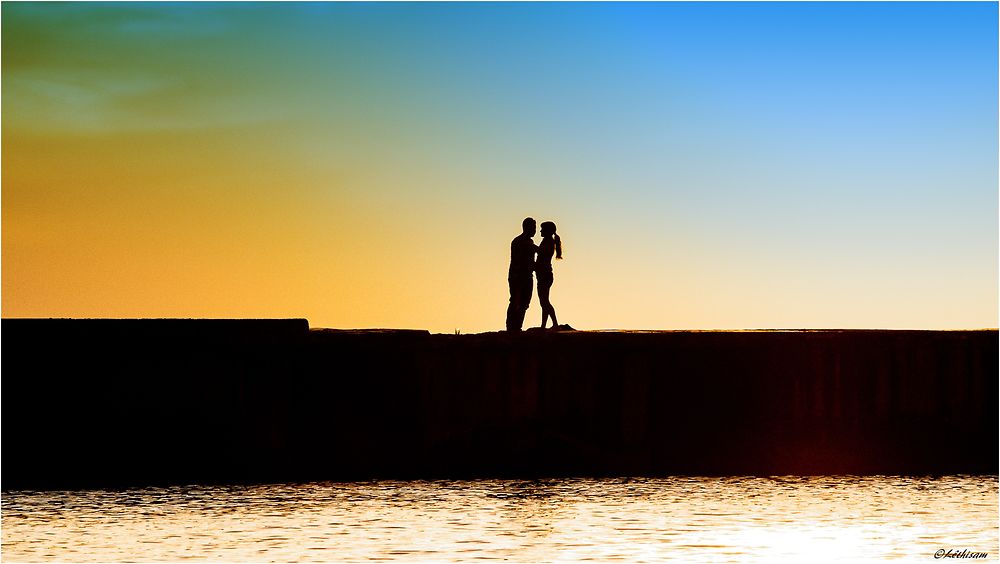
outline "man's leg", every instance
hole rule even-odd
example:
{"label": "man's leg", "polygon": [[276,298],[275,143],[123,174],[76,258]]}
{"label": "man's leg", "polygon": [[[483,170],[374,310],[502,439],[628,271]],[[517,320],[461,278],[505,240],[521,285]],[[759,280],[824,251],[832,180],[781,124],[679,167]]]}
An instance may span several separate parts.
{"label": "man's leg", "polygon": [[520,298],[519,296],[520,288],[516,280],[508,279],[510,298],[506,318],[506,327],[507,331],[519,331],[521,328],[521,323],[517,321],[518,313],[520,310]]}
{"label": "man's leg", "polygon": [[530,276],[526,278],[509,279],[510,301],[507,312],[507,321],[506,326],[508,331],[520,331],[523,325],[524,317],[530,303],[532,291],[532,279]]}
{"label": "man's leg", "polygon": [[521,301],[519,305],[520,307],[518,312],[517,325],[519,331],[523,324],[526,312],[529,307],[532,296],[533,279],[530,275],[525,278],[518,281],[520,288],[520,295]]}

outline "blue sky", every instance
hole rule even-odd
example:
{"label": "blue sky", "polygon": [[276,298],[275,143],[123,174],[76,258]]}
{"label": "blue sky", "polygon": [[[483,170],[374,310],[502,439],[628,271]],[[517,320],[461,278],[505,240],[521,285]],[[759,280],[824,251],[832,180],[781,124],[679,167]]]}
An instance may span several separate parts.
{"label": "blue sky", "polygon": [[[482,330],[498,327],[506,297],[506,246],[525,214],[557,221],[568,256],[557,268],[553,300],[568,323],[589,328],[905,327],[946,328],[996,326],[998,277],[997,4],[976,2],[710,3],[234,3],[4,3],[4,315],[228,316],[302,315],[323,326],[387,326]],[[176,249],[169,233],[213,242],[211,250]],[[159,287],[148,282],[166,260],[178,270]],[[248,285],[247,273],[277,270],[289,274]],[[202,210],[189,217],[147,211],[156,208]],[[246,242],[260,240],[268,252],[247,253]],[[91,178],[88,193],[74,179]],[[206,294],[205,277],[219,286]]]}

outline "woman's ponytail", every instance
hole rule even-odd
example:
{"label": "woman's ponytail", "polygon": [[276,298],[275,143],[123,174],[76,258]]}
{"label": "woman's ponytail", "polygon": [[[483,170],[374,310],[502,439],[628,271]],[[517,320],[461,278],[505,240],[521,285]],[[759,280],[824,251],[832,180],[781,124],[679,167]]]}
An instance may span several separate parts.
{"label": "woman's ponytail", "polygon": [[554,233],[553,234],[555,244],[556,256],[557,259],[562,259],[562,249],[561,240],[558,234]]}

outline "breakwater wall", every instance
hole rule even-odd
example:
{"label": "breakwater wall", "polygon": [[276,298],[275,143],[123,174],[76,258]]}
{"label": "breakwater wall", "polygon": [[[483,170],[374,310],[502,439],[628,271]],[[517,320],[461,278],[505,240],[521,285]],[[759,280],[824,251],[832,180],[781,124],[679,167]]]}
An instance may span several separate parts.
{"label": "breakwater wall", "polygon": [[115,486],[178,483],[496,477],[843,474],[996,474],[998,470],[998,331],[578,332],[535,334],[432,335],[422,331],[358,331],[310,330],[306,320],[4,320],[2,324],[2,488],[7,489]]}

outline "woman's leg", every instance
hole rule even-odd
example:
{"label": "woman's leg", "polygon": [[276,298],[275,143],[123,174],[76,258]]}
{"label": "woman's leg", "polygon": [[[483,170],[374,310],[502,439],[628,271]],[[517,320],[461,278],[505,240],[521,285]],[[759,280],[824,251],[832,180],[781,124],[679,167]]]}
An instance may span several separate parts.
{"label": "woman's leg", "polygon": [[539,280],[538,285],[539,302],[542,310],[542,317],[541,328],[545,328],[551,309],[551,305],[549,302],[549,290],[551,286],[551,282],[544,280]]}
{"label": "woman's leg", "polygon": [[551,317],[554,330],[558,325],[555,308],[551,303],[549,299],[549,291],[553,282],[550,280],[546,289],[546,300],[545,300],[548,310],[549,314]]}

